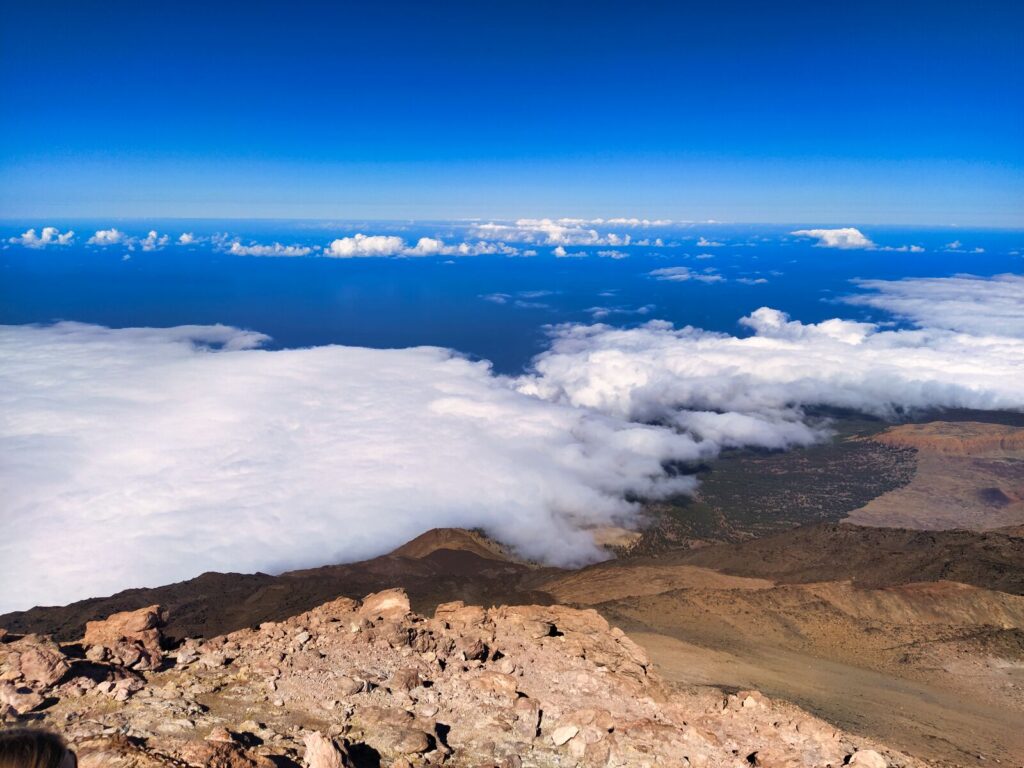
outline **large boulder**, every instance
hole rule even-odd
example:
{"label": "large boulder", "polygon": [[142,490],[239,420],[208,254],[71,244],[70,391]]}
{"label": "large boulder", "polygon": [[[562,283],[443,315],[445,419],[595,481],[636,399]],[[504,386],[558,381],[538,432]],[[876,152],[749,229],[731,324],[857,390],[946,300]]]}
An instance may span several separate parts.
{"label": "large boulder", "polygon": [[39,708],[45,703],[45,699],[38,693],[26,688],[19,688],[9,683],[0,683],[0,704],[6,704],[18,714],[25,714]]}
{"label": "large boulder", "polygon": [[45,689],[56,685],[70,669],[70,664],[65,655],[54,641],[48,637],[36,635],[29,635],[14,644],[20,655],[19,664],[21,675],[32,687]]}
{"label": "large boulder", "polygon": [[399,620],[408,615],[411,610],[410,601],[405,591],[401,589],[391,589],[367,595],[363,600],[358,612],[361,617],[371,620],[379,618]]}
{"label": "large boulder", "polygon": [[154,605],[142,609],[114,614],[104,620],[87,622],[82,644],[91,650],[95,648],[104,649],[107,660],[135,669],[156,669],[164,656],[161,647],[161,627],[165,624],[160,606]]}
{"label": "large boulder", "polygon": [[351,764],[349,760],[347,751],[335,741],[326,737],[321,732],[310,732],[304,736],[305,751],[304,762],[306,768],[348,768]]}

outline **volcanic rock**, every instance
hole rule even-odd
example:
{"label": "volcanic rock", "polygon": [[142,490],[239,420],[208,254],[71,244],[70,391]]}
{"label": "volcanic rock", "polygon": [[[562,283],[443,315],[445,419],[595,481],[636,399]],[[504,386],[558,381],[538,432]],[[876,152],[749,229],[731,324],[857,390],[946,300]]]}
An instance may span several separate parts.
{"label": "volcanic rock", "polygon": [[113,614],[104,620],[91,621],[86,624],[83,644],[91,649],[98,647],[103,649],[120,664],[134,669],[155,669],[163,658],[160,628],[163,624],[160,606],[154,605],[141,609]]}
{"label": "volcanic rock", "polygon": [[[80,753],[82,766],[256,768],[303,762],[309,768],[339,768],[362,764],[520,767],[566,765],[630,768],[662,763],[709,767],[747,768],[751,754],[766,765],[839,765],[850,754],[867,766],[869,746],[895,768],[918,765],[906,756],[857,740],[795,708],[750,691],[728,698],[709,690],[698,696],[669,690],[653,672],[643,650],[594,611],[555,606],[442,606],[431,619],[410,612],[404,592],[389,589],[360,601],[335,601],[298,616],[190,644],[193,651],[225,659],[224,664],[193,664],[138,671],[124,666],[121,645],[153,638],[156,609],[143,616],[117,616],[90,632],[93,642],[111,650],[108,679],[91,686],[76,662],[55,691],[60,699],[40,712],[41,724],[61,732]],[[22,715],[43,705],[40,694],[5,683],[0,699]]]}

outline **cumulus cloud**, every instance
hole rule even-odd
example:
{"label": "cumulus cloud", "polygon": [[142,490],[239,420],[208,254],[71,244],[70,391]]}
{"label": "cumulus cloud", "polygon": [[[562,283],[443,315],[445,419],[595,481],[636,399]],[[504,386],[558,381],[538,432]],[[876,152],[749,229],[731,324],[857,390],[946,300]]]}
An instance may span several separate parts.
{"label": "cumulus cloud", "polygon": [[601,250],[597,252],[598,257],[609,258],[616,260],[626,259],[630,255],[626,252],[619,250]]}
{"label": "cumulus cloud", "polygon": [[876,247],[874,243],[857,228],[847,227],[846,228],[824,229],[804,229],[791,232],[793,236],[814,238],[818,240],[815,247],[822,247],[844,249],[872,249]]}
{"label": "cumulus cloud", "polygon": [[702,236],[697,240],[697,246],[702,247],[720,247],[725,244],[721,242],[713,241],[709,240]]}
{"label": "cumulus cloud", "polygon": [[396,255],[406,248],[405,241],[401,238],[396,236],[368,235],[358,233],[353,236],[333,240],[324,251],[325,256],[340,258],[371,257],[383,257]]}
{"label": "cumulus cloud", "polygon": [[744,338],[689,327],[678,329],[660,320],[633,329],[618,329],[603,325],[564,325],[555,330],[550,349],[536,359],[533,373],[518,380],[520,392],[638,422],[670,424],[716,446],[749,445],[777,448],[809,443],[823,436],[822,427],[806,421],[803,409],[813,405],[836,406],[890,418],[900,411],[938,407],[990,409],[1024,409],[1024,339],[1012,336],[976,336],[942,329],[886,330],[874,324],[835,319],[816,324],[803,324],[774,309],[763,307],[740,321],[754,333]]}
{"label": "cumulus cloud", "polygon": [[707,283],[723,282],[725,278],[718,274],[713,269],[709,269],[702,272],[697,272],[685,266],[679,266],[677,267],[671,267],[655,269],[648,273],[651,276],[660,281],[678,282],[695,281]]}
{"label": "cumulus cloud", "polygon": [[243,245],[238,241],[233,241],[230,245],[228,252],[233,255],[273,257],[299,257],[309,255],[314,249],[308,246],[290,245],[286,246],[276,242],[269,245],[254,244]]}
{"label": "cumulus cloud", "polygon": [[816,247],[843,249],[853,249],[911,253],[922,253],[926,250],[919,245],[879,246],[857,228],[847,227],[846,228],[824,229],[804,229],[791,232],[793,236],[817,238]]}
{"label": "cumulus cloud", "polygon": [[196,244],[198,240],[194,234],[190,232],[180,234],[177,240],[177,243],[184,246]]}
{"label": "cumulus cloud", "polygon": [[740,277],[741,278],[736,278],[736,282],[746,285],[756,285],[765,284],[769,282],[766,278],[762,278]]}
{"label": "cumulus cloud", "polygon": [[169,235],[160,235],[154,230],[150,230],[146,237],[139,241],[139,243],[143,251],[153,251],[165,247],[169,241]]}
{"label": "cumulus cloud", "polygon": [[560,245],[552,249],[552,254],[557,258],[563,259],[564,258],[586,258],[588,254],[584,251],[568,251],[564,246]]}
{"label": "cumulus cloud", "polygon": [[408,246],[405,240],[397,236],[369,235],[358,233],[353,236],[335,239],[324,250],[324,256],[339,258],[376,257],[471,256],[501,254],[510,256],[519,255],[518,249],[501,242],[463,242],[455,244],[447,244],[441,239],[427,236],[419,238],[414,246]]}
{"label": "cumulus cloud", "polygon": [[399,255],[410,256],[430,256],[434,255],[457,256],[471,256],[500,254],[512,256],[519,254],[518,249],[501,242],[464,242],[453,245],[446,244],[442,239],[422,236],[412,248],[402,248]]}
{"label": "cumulus cloud", "polygon": [[630,521],[638,507],[626,498],[687,491],[694,481],[665,472],[663,461],[701,458],[707,451],[687,435],[521,394],[488,367],[439,348],[380,350],[336,346],[263,352],[260,334],[221,327],[117,330],[67,323],[46,327],[0,327],[0,481],[3,487],[4,536],[0,537],[0,611],[64,602],[134,586],[167,583],[209,570],[264,571],[357,559],[381,553],[432,526],[481,526],[529,556],[567,565],[601,557],[585,527]]}
{"label": "cumulus cloud", "polygon": [[629,245],[632,240],[632,235],[607,231],[603,233],[594,227],[600,224],[611,223],[600,220],[568,219],[546,219],[519,219],[512,223],[487,223],[477,224],[471,229],[474,235],[483,239],[530,243],[555,246],[592,245],[620,246]]}
{"label": "cumulus cloud", "polygon": [[93,236],[88,239],[88,244],[104,246],[124,244],[130,239],[121,231],[114,228],[96,231]]}
{"label": "cumulus cloud", "polygon": [[38,235],[34,228],[29,229],[19,236],[8,238],[8,243],[19,245],[29,248],[38,249],[44,248],[50,245],[64,246],[72,243],[74,238],[74,230],[69,230],[62,234],[57,227],[48,226],[42,228]]}

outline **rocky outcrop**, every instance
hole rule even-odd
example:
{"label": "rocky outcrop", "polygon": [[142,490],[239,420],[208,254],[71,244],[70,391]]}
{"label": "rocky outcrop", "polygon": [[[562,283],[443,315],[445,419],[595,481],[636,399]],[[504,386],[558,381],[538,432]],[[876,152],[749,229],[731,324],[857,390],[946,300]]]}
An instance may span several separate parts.
{"label": "rocky outcrop", "polygon": [[[751,691],[727,696],[713,689],[678,691],[666,686],[653,672],[645,651],[594,611],[555,606],[506,606],[488,609],[456,602],[441,604],[430,618],[412,613],[405,593],[392,589],[358,601],[342,598],[290,619],[209,639],[185,641],[158,669],[125,651],[157,648],[159,608],[113,617],[91,626],[84,649],[104,648],[104,660],[65,657],[66,670],[58,679],[52,655],[45,664],[37,656],[64,652],[45,639],[9,638],[5,650],[3,702],[31,693],[39,698],[9,708],[5,719],[17,722],[28,710],[75,745],[82,766],[213,766],[239,768],[303,764],[309,768],[386,765],[402,768],[421,765],[644,766],[663,763],[683,766],[838,765],[853,761],[874,767],[873,753],[888,766],[915,765],[909,758],[848,735],[799,710]],[[46,682],[25,677],[22,651],[11,649],[27,642],[37,652],[28,669]]]}
{"label": "rocky outcrop", "polygon": [[922,424],[907,424],[891,427],[872,437],[874,441],[893,446],[913,448],[922,451],[957,456],[988,456],[1019,455],[1024,458],[1024,428],[1004,425],[973,422],[949,422],[938,421]]}
{"label": "rocky outcrop", "polygon": [[86,624],[83,645],[87,647],[89,658],[95,661],[112,661],[125,667],[141,670],[157,668],[163,658],[160,629],[164,623],[159,605],[114,614],[102,621],[91,621]]}

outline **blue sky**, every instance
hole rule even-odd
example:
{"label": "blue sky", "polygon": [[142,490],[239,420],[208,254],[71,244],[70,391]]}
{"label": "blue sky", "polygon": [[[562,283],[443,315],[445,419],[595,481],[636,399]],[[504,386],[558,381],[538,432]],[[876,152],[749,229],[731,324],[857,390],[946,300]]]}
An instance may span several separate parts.
{"label": "blue sky", "polygon": [[1024,4],[1010,1],[944,2],[486,3],[94,3],[3,0],[0,30],[0,81],[5,103],[0,118],[0,216],[11,218],[96,216],[373,217],[644,216],[762,222],[1024,225]]}

